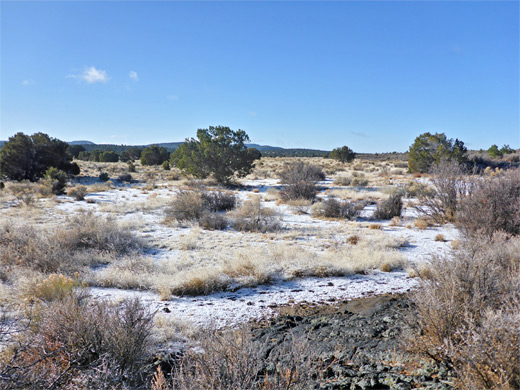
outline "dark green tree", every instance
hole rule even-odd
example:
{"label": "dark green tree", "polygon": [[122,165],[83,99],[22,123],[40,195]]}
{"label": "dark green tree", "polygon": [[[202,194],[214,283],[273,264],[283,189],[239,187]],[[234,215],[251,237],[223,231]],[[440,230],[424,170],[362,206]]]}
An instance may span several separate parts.
{"label": "dark green tree", "polygon": [[502,157],[503,154],[501,150],[499,150],[497,145],[495,144],[493,144],[487,151],[490,156],[495,158],[498,157]]}
{"label": "dark green tree", "polygon": [[353,151],[353,150],[346,146],[342,146],[344,147],[333,149],[330,156],[332,158],[338,160],[343,163],[353,161],[356,155]]}
{"label": "dark green tree", "polygon": [[104,151],[98,150],[94,150],[90,152],[89,161],[98,162],[100,162],[100,158],[103,152]]}
{"label": "dark green tree", "polygon": [[438,165],[442,160],[450,161],[454,160],[461,164],[465,162],[467,149],[463,142],[457,139],[448,139],[444,133],[438,133],[432,134],[427,132],[418,136],[410,147],[408,155],[408,163],[410,172],[428,172],[434,165]]}
{"label": "dark green tree", "polygon": [[156,145],[152,145],[147,147],[142,151],[141,158],[141,165],[161,165],[163,162],[168,160],[171,154],[164,148]]}
{"label": "dark green tree", "polygon": [[514,148],[513,150],[509,145],[504,145],[500,150],[500,151],[503,155],[506,154],[511,154],[515,152]]}
{"label": "dark green tree", "polygon": [[199,178],[205,178],[211,175],[220,183],[229,183],[233,177],[242,177],[250,173],[254,166],[254,161],[262,156],[257,149],[248,149],[244,144],[249,141],[248,135],[242,130],[233,131],[229,127],[219,126],[215,127],[211,126],[207,129],[197,129],[197,139],[191,138],[187,139],[179,148],[175,150],[171,157],[171,163],[179,168],[183,171]]}
{"label": "dark green tree", "polygon": [[87,150],[81,145],[70,145],[70,143],[67,150],[74,158],[78,158],[79,153],[81,152],[85,152]]}
{"label": "dark green tree", "polygon": [[104,151],[100,156],[100,162],[118,162],[119,160],[119,156],[116,152],[112,151]]}
{"label": "dark green tree", "polygon": [[66,142],[50,137],[46,134],[42,133],[38,133],[28,136],[20,132],[9,138],[0,151],[0,175],[7,177],[14,180],[27,180],[34,181],[44,176],[45,172],[51,167],[54,167],[68,173],[76,174],[80,172],[77,164],[71,162],[72,156],[67,152],[68,146]]}

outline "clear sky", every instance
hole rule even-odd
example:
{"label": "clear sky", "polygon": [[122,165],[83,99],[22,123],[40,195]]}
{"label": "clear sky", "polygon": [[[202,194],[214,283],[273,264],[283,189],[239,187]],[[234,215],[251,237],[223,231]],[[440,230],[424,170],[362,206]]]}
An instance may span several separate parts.
{"label": "clear sky", "polygon": [[444,132],[449,137],[462,139],[470,149],[488,148],[492,143],[520,148],[519,89],[519,2],[419,2],[175,2],[73,1],[43,2],[1,1],[0,139],[4,140],[19,131],[29,134],[40,131],[63,140],[88,140],[98,143],[139,144],[178,141],[195,135],[197,129],[219,124],[246,131],[253,142],[275,146],[329,149],[346,144],[358,152],[405,151],[419,133]]}

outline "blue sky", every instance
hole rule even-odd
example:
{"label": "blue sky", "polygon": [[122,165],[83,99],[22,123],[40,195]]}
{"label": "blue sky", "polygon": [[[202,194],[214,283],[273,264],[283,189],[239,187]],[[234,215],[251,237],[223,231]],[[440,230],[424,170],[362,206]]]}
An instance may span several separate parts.
{"label": "blue sky", "polygon": [[99,143],[133,144],[178,141],[195,135],[197,129],[219,124],[246,131],[253,142],[278,146],[329,149],[346,144],[358,152],[404,151],[423,132],[444,132],[449,137],[462,139],[470,149],[488,148],[492,143],[520,148],[519,89],[519,2],[122,2],[1,2],[0,140],[20,131],[30,134],[40,131],[67,141],[83,139]]}

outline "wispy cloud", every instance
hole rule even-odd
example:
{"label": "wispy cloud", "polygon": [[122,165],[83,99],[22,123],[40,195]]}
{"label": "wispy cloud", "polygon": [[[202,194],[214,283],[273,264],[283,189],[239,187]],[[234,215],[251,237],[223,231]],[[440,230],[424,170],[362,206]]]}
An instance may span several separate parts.
{"label": "wispy cloud", "polygon": [[129,73],[129,78],[136,81],[139,81],[139,79],[138,75],[136,71],[131,70]]}
{"label": "wispy cloud", "polygon": [[350,134],[363,138],[369,138],[371,137],[367,134],[363,132],[351,131],[350,130]]}
{"label": "wispy cloud", "polygon": [[25,80],[24,79],[21,83],[22,86],[29,86],[34,85],[37,83],[33,80],[29,79]]}
{"label": "wispy cloud", "polygon": [[249,112],[249,115],[253,117],[256,117],[257,115],[258,114],[254,111],[250,111],[252,112]]}
{"label": "wispy cloud", "polygon": [[105,70],[96,69],[94,66],[89,67],[85,67],[81,72],[75,74],[71,74],[66,77],[81,80],[87,82],[88,84],[99,83],[107,83],[110,78]]}
{"label": "wispy cloud", "polygon": [[171,101],[178,101],[179,97],[176,95],[167,95],[166,98]]}

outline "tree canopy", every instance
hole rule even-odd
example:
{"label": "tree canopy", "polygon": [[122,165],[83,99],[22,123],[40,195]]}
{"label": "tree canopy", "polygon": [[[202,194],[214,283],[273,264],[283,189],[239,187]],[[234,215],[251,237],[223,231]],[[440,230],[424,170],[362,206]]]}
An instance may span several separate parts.
{"label": "tree canopy", "polygon": [[160,147],[156,145],[152,145],[147,147],[142,151],[141,158],[141,165],[161,165],[163,162],[169,160],[170,154],[164,147]]}
{"label": "tree canopy", "polygon": [[248,149],[244,144],[249,141],[248,135],[242,130],[233,131],[229,127],[219,126],[211,126],[207,129],[197,129],[197,139],[189,138],[171,155],[171,163],[175,165],[183,171],[199,178],[205,178],[211,175],[220,183],[227,183],[234,177],[242,177],[250,173],[254,166],[254,161],[262,156],[260,152],[253,148]]}
{"label": "tree canopy", "polygon": [[438,133],[432,134],[427,132],[418,136],[409,148],[408,163],[410,172],[428,172],[434,165],[438,165],[441,161],[446,160],[450,161],[454,160],[460,163],[465,162],[467,149],[462,141],[455,139],[448,139],[444,133]]}
{"label": "tree canopy", "polygon": [[348,146],[344,146],[340,148],[339,147],[332,150],[331,154],[331,158],[338,160],[343,163],[353,161],[356,155]]}
{"label": "tree canopy", "polygon": [[30,136],[20,132],[9,138],[0,151],[0,174],[8,178],[19,181],[24,180],[34,181],[44,176],[45,172],[51,167],[54,167],[68,173],[79,174],[79,168],[77,164],[71,163],[72,157],[68,152],[68,144],[58,139],[49,137],[46,133],[36,133]]}

